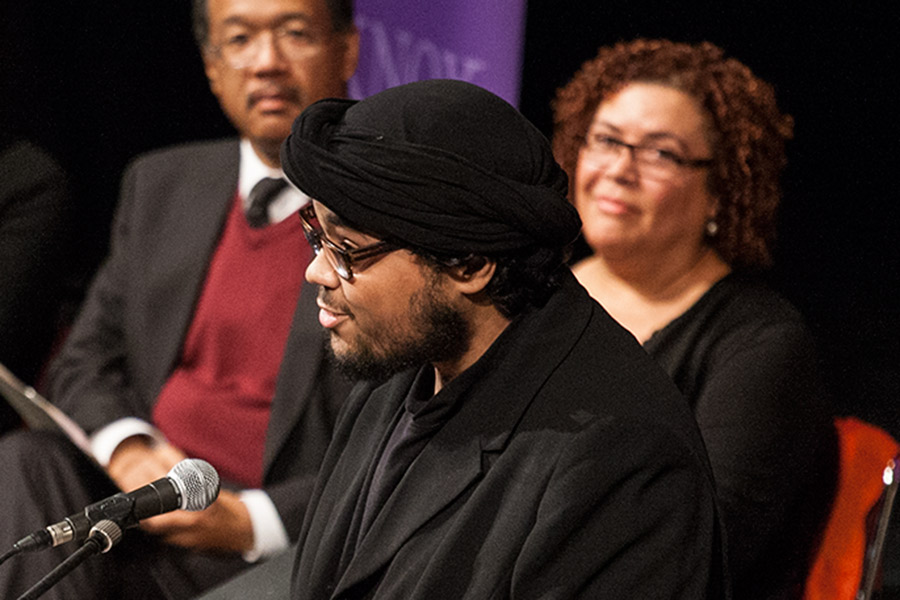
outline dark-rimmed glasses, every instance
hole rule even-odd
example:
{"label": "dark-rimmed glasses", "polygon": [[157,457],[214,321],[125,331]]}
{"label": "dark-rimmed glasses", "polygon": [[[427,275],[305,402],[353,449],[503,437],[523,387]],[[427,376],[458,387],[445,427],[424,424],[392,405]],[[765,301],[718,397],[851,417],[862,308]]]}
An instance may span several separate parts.
{"label": "dark-rimmed glasses", "polygon": [[654,179],[667,179],[676,173],[679,168],[694,168],[707,167],[713,164],[713,158],[694,159],[683,157],[671,151],[656,147],[652,145],[630,144],[612,136],[601,134],[590,134],[586,137],[583,149],[586,158],[598,167],[604,168],[613,163],[620,155],[622,151],[627,149],[630,153],[632,160],[642,174]]}
{"label": "dark-rimmed glasses", "polygon": [[352,265],[356,262],[375,257],[396,250],[398,247],[386,241],[380,241],[370,245],[359,248],[344,248],[333,242],[326,237],[320,225],[311,202],[299,210],[299,215],[307,241],[317,256],[324,251],[325,256],[331,266],[338,274],[342,278],[349,281],[353,276]]}

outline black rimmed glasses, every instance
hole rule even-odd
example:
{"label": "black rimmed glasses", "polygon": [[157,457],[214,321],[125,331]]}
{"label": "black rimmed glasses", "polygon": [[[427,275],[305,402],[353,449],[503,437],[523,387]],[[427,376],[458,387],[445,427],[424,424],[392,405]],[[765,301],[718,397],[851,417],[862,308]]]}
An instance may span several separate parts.
{"label": "black rimmed glasses", "polygon": [[333,242],[326,237],[320,225],[311,202],[299,210],[299,215],[307,241],[317,256],[324,251],[325,256],[331,266],[338,274],[342,278],[349,281],[353,276],[352,265],[356,262],[382,255],[396,250],[397,246],[385,241],[380,241],[370,245],[359,248],[344,248]]}
{"label": "black rimmed glasses", "polygon": [[623,150],[628,150],[633,161],[642,175],[655,179],[667,179],[671,177],[681,168],[696,168],[707,167],[713,164],[713,158],[704,158],[696,159],[683,157],[672,151],[660,148],[651,144],[629,144],[620,139],[604,134],[590,134],[586,137],[583,149],[586,158],[595,165],[602,168],[609,166],[618,158]]}

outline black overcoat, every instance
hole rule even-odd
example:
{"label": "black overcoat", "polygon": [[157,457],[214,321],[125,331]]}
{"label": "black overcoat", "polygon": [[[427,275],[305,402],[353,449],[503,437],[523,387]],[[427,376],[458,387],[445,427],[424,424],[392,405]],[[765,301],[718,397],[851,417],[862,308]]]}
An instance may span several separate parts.
{"label": "black overcoat", "polygon": [[461,394],[459,408],[417,456],[368,530],[360,537],[359,519],[374,460],[418,371],[402,372],[379,387],[367,383],[356,387],[344,406],[303,526],[292,581],[292,598],[310,600],[339,599],[570,598],[718,598],[723,596],[724,574],[714,489],[702,441],[689,407],[666,375],[628,334],[570,277],[544,308],[530,312],[514,322],[468,372],[455,379],[442,392]]}

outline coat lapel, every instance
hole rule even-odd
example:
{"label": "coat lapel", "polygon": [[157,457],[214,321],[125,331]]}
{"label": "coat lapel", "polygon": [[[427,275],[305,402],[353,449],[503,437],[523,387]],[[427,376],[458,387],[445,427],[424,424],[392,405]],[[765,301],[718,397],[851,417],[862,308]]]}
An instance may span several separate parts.
{"label": "coat lapel", "polygon": [[477,438],[461,441],[449,446],[437,441],[437,436],[421,453],[389,499],[365,536],[336,589],[336,596],[364,579],[387,564],[406,540],[425,523],[467,489],[481,474],[481,445]]}
{"label": "coat lapel", "polygon": [[154,398],[163,385],[177,359],[205,279],[209,264],[237,189],[239,154],[237,141],[216,146],[207,154],[197,156],[204,161],[191,167],[195,175],[186,179],[190,185],[171,190],[172,197],[165,202],[177,208],[166,215],[159,237],[160,241],[154,248],[152,261],[148,260],[146,278],[152,280],[147,289],[155,294],[146,305],[148,311],[146,336],[148,367]]}
{"label": "coat lapel", "polygon": [[263,473],[267,472],[272,463],[278,455],[294,424],[299,421],[314,396],[313,387],[317,379],[324,356],[324,334],[316,319],[317,307],[316,303],[317,287],[304,281],[293,318],[282,362],[279,371],[266,438],[266,443],[263,462]]}

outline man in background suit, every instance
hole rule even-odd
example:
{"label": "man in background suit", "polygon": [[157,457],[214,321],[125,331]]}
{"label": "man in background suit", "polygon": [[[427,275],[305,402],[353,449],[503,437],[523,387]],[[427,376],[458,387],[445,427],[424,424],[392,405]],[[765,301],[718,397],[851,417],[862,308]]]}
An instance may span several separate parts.
{"label": "man in background suit", "polygon": [[[344,95],[357,61],[358,43],[350,0],[198,0],[195,4],[195,27],[211,89],[240,135],[240,140],[195,144],[150,154],[135,161],[124,177],[109,255],[95,278],[79,316],[51,372],[49,396],[90,434],[94,453],[104,470],[100,471],[56,437],[27,432],[8,435],[0,443],[2,471],[0,546],[5,549],[24,535],[121,489],[129,491],[166,475],[186,455],[205,459],[217,468],[225,486],[212,507],[197,513],[175,512],[144,521],[142,535],[131,534],[104,562],[90,560],[47,594],[47,598],[187,598],[220,581],[252,562],[284,550],[295,537],[344,391],[342,380],[331,375],[315,323],[315,290],[302,285],[303,270],[312,255],[302,238],[296,212],[308,199],[281,183],[256,183],[281,176],[278,150],[297,114],[319,98]],[[60,561],[66,552],[53,551],[19,557],[0,568],[0,597],[15,597]]]}

